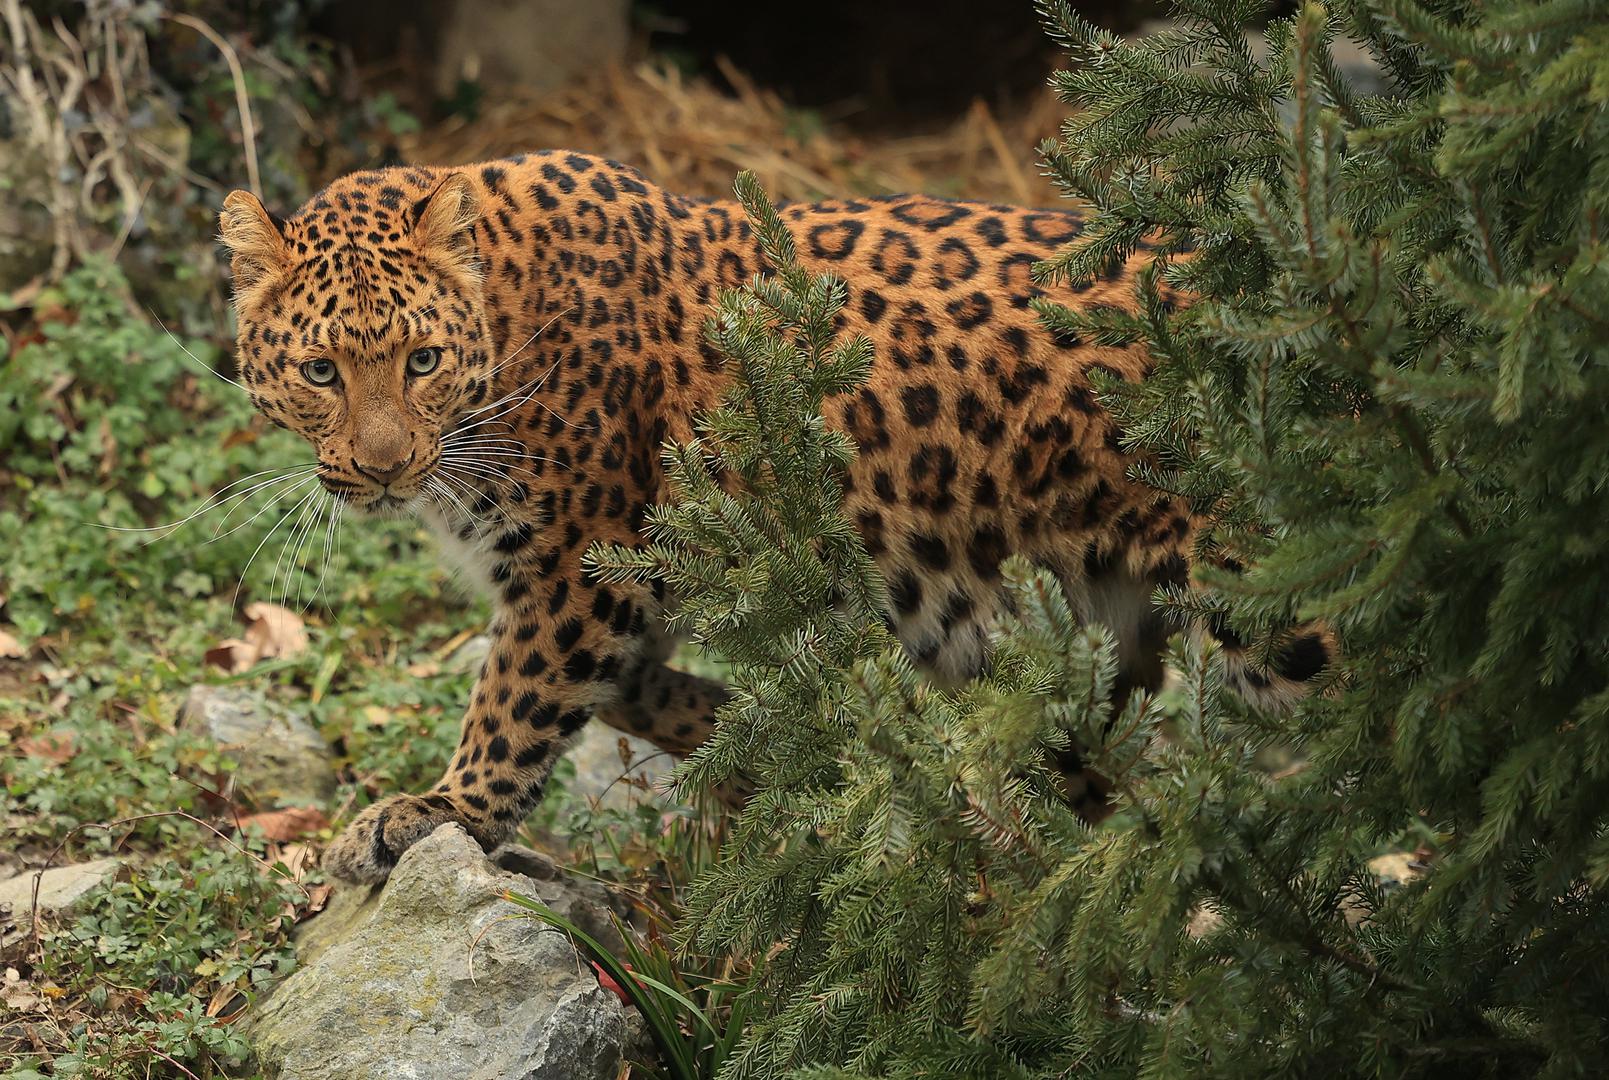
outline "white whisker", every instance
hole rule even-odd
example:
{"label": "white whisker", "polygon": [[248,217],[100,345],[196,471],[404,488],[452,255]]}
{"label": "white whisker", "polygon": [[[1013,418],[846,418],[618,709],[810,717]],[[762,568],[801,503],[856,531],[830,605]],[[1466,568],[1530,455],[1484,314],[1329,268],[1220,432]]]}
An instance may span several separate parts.
{"label": "white whisker", "polygon": [[[267,530],[257,546],[252,552],[240,574],[231,603],[231,608],[238,603],[240,591],[257,556],[271,537],[297,509],[305,501],[307,496],[298,501]],[[299,484],[293,491],[297,490],[303,485]]]}
{"label": "white whisker", "polygon": [[274,496],[247,519],[224,532],[219,532],[227,521],[229,516],[243,504],[237,504],[216,527],[213,536],[204,543],[210,544],[226,537],[248,526],[260,516],[277,505],[290,495],[300,490],[309,479],[316,482],[317,476],[309,477],[303,476],[300,482],[278,492]]}
{"label": "white whisker", "polygon": [[511,440],[499,439],[494,441],[442,444],[442,449],[448,452],[460,453],[482,449],[508,449],[524,451],[528,448],[526,444]]}
{"label": "white whisker", "polygon": [[[86,522],[89,526],[111,531],[131,533],[142,533],[175,531],[206,512],[234,499],[243,493],[238,491],[230,493],[229,489],[277,470],[265,469],[231,482],[208,497],[200,507],[178,521],[150,527],[123,527],[107,525],[96,522]],[[302,475],[311,470],[318,468],[318,463],[296,465],[267,483],[272,483],[282,479]]]}
{"label": "white whisker", "polygon": [[476,475],[501,486],[513,483],[514,479],[511,473],[507,471],[499,471],[490,465],[481,463],[458,462],[450,463],[451,467],[458,470],[466,475]]}
{"label": "white whisker", "polygon": [[505,473],[499,473],[490,466],[467,462],[454,462],[441,466],[443,468],[451,468],[469,474],[473,473],[499,483],[512,483],[512,478]]}
{"label": "white whisker", "polygon": [[460,460],[473,460],[481,458],[492,458],[496,457],[513,458],[520,460],[536,460],[533,456],[527,453],[508,450],[496,450],[482,449],[473,453],[457,454],[444,454],[443,457],[451,456]]}
{"label": "white whisker", "polygon": [[288,568],[285,578],[285,588],[280,591],[281,567],[289,562],[293,568],[293,556],[288,559],[292,546],[300,535],[310,509],[316,505],[316,497],[319,493],[319,489],[315,487],[297,504],[298,510],[296,518],[282,548],[280,556],[276,560],[273,574],[270,580],[270,598],[279,597],[278,603],[283,607],[289,598],[290,571]]}
{"label": "white whisker", "polygon": [[442,439],[441,444],[445,446],[467,446],[498,442],[522,446],[526,445],[513,434],[483,432],[469,437],[457,436]]}
{"label": "white whisker", "polygon": [[[441,460],[464,461],[477,461],[484,458],[512,458],[524,462],[543,462],[569,470],[569,466],[555,459],[541,455],[498,450],[480,450],[473,454],[464,455],[449,453],[443,454]],[[482,462],[489,465],[491,462]]]}
{"label": "white whisker", "polygon": [[[437,478],[433,477],[427,480],[427,488],[435,492],[440,492],[452,501],[469,521],[482,525],[489,524],[486,520],[473,513],[458,495]],[[448,509],[444,504],[443,508],[446,512]]]}
{"label": "white whisker", "polygon": [[309,606],[315,604],[323,594],[325,581],[330,567],[332,545],[340,507],[337,499],[331,497],[326,500],[328,508],[328,524],[326,528],[321,569],[316,588],[309,602]]}
{"label": "white whisker", "polygon": [[560,366],[561,360],[555,360],[546,371],[529,383],[522,385],[500,398],[464,415],[461,420],[467,420],[505,404],[520,395],[525,395],[508,408],[493,416],[466,427],[460,422],[451,431],[464,431],[499,418],[520,405],[539,389],[542,383]]}
{"label": "white whisker", "polygon": [[486,378],[489,380],[513,362],[516,357],[538,337],[562,317],[573,309],[574,305],[570,305],[556,314],[534,332],[507,358],[487,373]]}
{"label": "white whisker", "polygon": [[539,401],[533,402],[533,404],[567,427],[579,430],[580,426],[558,413],[544,403]]}
{"label": "white whisker", "polygon": [[249,396],[250,392],[245,386],[240,383],[228,378],[200,360],[187,346],[169,330],[161,318],[155,313],[154,309],[148,307],[148,311],[163,331],[179,348],[186,355],[200,368],[218,379],[241,390]]}

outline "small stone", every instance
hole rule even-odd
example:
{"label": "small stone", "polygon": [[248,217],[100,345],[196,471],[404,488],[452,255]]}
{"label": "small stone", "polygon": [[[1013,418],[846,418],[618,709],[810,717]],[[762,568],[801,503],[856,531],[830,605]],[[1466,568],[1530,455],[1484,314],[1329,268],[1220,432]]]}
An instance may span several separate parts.
{"label": "small stone", "polygon": [[385,887],[341,887],[298,937],[299,967],[254,1011],[248,1023],[258,1064],[271,1080],[305,1080],[336,1076],[353,1080],[409,1080],[449,1076],[469,1080],[615,1080],[626,1057],[641,1047],[641,1021],[604,988],[567,938],[549,928],[502,898],[505,889],[536,898],[581,925],[608,925],[595,884],[575,881],[533,852],[500,853],[502,861],[550,878],[512,872],[487,857],[460,826],[448,823],[404,853]]}
{"label": "small stone", "polygon": [[0,882],[0,943],[8,944],[31,932],[36,880],[39,910],[42,914],[71,915],[79,901],[93,890],[112,881],[122,866],[120,859],[107,858],[37,871],[27,871]]}
{"label": "small stone", "polygon": [[566,791],[600,808],[626,810],[647,802],[667,806],[674,805],[663,793],[664,781],[679,762],[675,756],[647,741],[595,721],[585,726],[564,756],[575,768],[575,776],[564,781]]}
{"label": "small stone", "polygon": [[316,729],[254,692],[243,688],[199,685],[192,687],[180,713],[180,724],[206,735],[239,763],[234,779],[238,790],[256,806],[269,808],[328,804],[335,794],[336,782],[329,747]]}
{"label": "small stone", "polygon": [[468,639],[448,656],[443,664],[444,670],[455,674],[478,673],[490,653],[492,645],[491,637],[484,635],[478,635]]}

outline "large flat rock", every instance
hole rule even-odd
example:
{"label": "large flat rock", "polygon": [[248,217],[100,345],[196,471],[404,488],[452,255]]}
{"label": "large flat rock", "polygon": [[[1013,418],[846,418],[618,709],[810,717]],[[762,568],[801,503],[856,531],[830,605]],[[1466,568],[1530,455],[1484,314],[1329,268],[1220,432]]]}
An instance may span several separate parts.
{"label": "large flat rock", "polygon": [[552,931],[500,897],[506,889],[537,898],[592,931],[609,927],[596,885],[571,880],[535,853],[505,852],[495,864],[458,825],[445,825],[405,853],[383,888],[344,887],[333,896],[329,909],[308,924],[297,945],[302,965],[254,1012],[249,1033],[264,1075],[281,1080],[593,1080],[614,1080],[627,1053],[640,1044],[640,1019],[599,983],[565,936]]}
{"label": "large flat rock", "polygon": [[41,871],[27,871],[0,883],[0,944],[7,944],[31,932],[37,891],[38,908],[43,913],[70,915],[79,901],[90,892],[115,878],[122,864],[119,859],[106,858],[89,862],[57,867]]}

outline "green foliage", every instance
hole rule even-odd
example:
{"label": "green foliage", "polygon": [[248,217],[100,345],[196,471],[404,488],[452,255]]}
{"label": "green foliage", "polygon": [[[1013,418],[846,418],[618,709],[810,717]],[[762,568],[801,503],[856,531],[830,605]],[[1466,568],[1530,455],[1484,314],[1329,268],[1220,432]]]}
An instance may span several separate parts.
{"label": "green foliage", "polygon": [[[1155,484],[1187,496],[1215,522],[1203,543],[1245,567],[1157,597],[1182,613],[1219,618],[1262,651],[1302,620],[1323,620],[1345,647],[1333,685],[1288,714],[1264,714],[1227,695],[1211,648],[1175,647],[1171,688],[1111,713],[1112,645],[1100,628],[1079,628],[1051,578],[1008,564],[1016,614],[1000,628],[990,675],[960,689],[927,685],[881,631],[881,586],[842,512],[839,476],[852,450],[821,421],[821,402],[865,372],[865,344],[832,340],[842,286],[800,272],[785,230],[748,177],[737,188],[777,275],[723,296],[709,335],[736,368],[733,392],[691,443],[665,454],[676,502],[653,513],[646,547],[595,553],[605,575],[666,578],[697,641],[733,663],[718,737],[682,770],[689,787],[740,776],[757,788],[715,865],[690,891],[685,946],[729,949],[753,962],[751,1029],[722,1076],[1594,1075],[1608,1046],[1609,845],[1609,628],[1604,609],[1609,344],[1604,256],[1609,22],[1601,2],[1499,6],[1347,0],[1270,22],[1262,59],[1242,36],[1262,4],[1189,0],[1175,30],[1125,43],[1052,3],[1046,12],[1076,63],[1056,84],[1076,110],[1045,158],[1055,178],[1095,206],[1082,238],[1038,271],[1048,280],[1087,280],[1144,246],[1156,261],[1137,281],[1135,313],[1041,306],[1049,326],[1093,341],[1144,342],[1159,366],[1141,385],[1102,384]],[[1112,782],[1115,813],[1097,828],[1076,820],[1057,797],[1048,754],[1073,743]],[[1389,75],[1387,93],[1357,93],[1339,73],[1331,48],[1342,32],[1362,42]],[[1419,878],[1387,890],[1369,860],[1408,841],[1418,844]],[[1192,298],[1183,308],[1163,300],[1164,281]]]}
{"label": "green foliage", "polygon": [[[209,373],[210,348],[171,336],[133,305],[119,270],[90,263],[39,295],[34,322],[22,324],[0,369],[0,535],[25,539],[0,550],[0,623],[31,652],[27,662],[0,660],[0,823],[8,853],[37,864],[65,839],[59,862],[116,851],[154,860],[148,873],[165,890],[182,878],[217,908],[215,925],[191,909],[169,911],[171,922],[132,924],[123,937],[185,956],[216,953],[208,935],[233,926],[239,956],[279,956],[282,898],[243,883],[242,856],[221,850],[217,837],[171,812],[188,813],[230,834],[237,816],[258,808],[228,802],[234,763],[201,733],[177,725],[177,708],[189,686],[221,677],[204,659],[207,649],[240,632],[236,605],[259,599],[309,604],[309,650],[229,678],[301,711],[324,732],[348,783],[330,812],[360,806],[369,794],[421,786],[438,777],[455,741],[471,674],[439,671],[436,643],[456,636],[478,613],[451,591],[425,551],[418,525],[380,522],[338,530],[326,564],[322,542],[288,547],[290,498],[268,507],[280,485],[205,511],[180,528],[162,527],[309,457],[299,440],[261,424],[241,392]],[[122,954],[107,960],[124,997],[97,997],[89,986],[44,1003],[31,1023],[54,1058],[50,1069],[82,1068],[84,1075],[184,1075],[156,1053],[191,1062],[238,1058],[239,1034],[202,1013],[221,983],[194,979],[197,998],[173,990],[174,974]],[[69,936],[59,935],[5,959],[35,985],[80,963]],[[0,1035],[0,1060],[26,1047],[19,1022]],[[398,666],[429,664],[417,677],[398,677]],[[274,969],[277,959],[254,966],[249,983]],[[134,818],[113,830],[82,827]]]}
{"label": "green foliage", "polygon": [[[1178,989],[1155,1000],[1170,1033],[1168,1056],[1140,1055],[1149,1068],[1203,1059],[1228,1027],[1271,1066],[1310,1068],[1330,1054],[1359,1071],[1409,1075],[1446,1068],[1567,1074],[1603,1068],[1609,985],[1592,956],[1609,934],[1604,896],[1609,622],[1598,602],[1609,568],[1602,542],[1609,446],[1599,434],[1609,390],[1603,229],[1609,10],[1597,3],[1420,6],[1405,0],[1314,5],[1269,26],[1270,60],[1253,61],[1238,28],[1261,7],[1204,0],[1181,5],[1182,29],[1140,43],[1120,43],[1055,4],[1050,13],[1077,63],[1057,84],[1076,111],[1046,157],[1058,179],[1098,208],[1088,231],[1044,275],[1083,279],[1150,237],[1163,253],[1156,272],[1199,297],[1187,312],[1168,311],[1143,282],[1138,317],[1089,316],[1046,306],[1047,319],[1068,331],[1143,339],[1161,360],[1157,375],[1135,388],[1112,388],[1131,435],[1157,454],[1160,481],[1212,508],[1221,523],[1213,540],[1250,565],[1244,576],[1207,575],[1215,604],[1246,638],[1297,619],[1323,618],[1343,635],[1347,689],[1281,724],[1310,764],[1264,812],[1226,776],[1206,788],[1257,841],[1262,906],[1214,887],[1199,898],[1224,909],[1233,936],[1258,944],[1264,919],[1304,913],[1321,929],[1309,950],[1333,962],[1325,986],[1248,951],[1210,980],[1219,1010],[1231,975],[1241,1001],[1210,1019]],[[1387,838],[1417,824],[1434,838],[1432,872],[1390,904],[1369,893],[1362,861]],[[1337,73],[1330,46],[1343,32],[1366,44],[1395,83],[1386,95],[1358,95]],[[1152,971],[1121,963],[1104,973],[1124,985],[1163,989]],[[1162,850],[1199,842],[1195,827],[1161,832]],[[1138,888],[1157,888],[1173,868],[1163,861],[1143,872]]]}
{"label": "green foliage", "polygon": [[665,463],[676,502],[649,512],[645,547],[594,549],[593,566],[610,580],[663,574],[674,594],[698,597],[674,616],[696,642],[731,665],[728,678],[737,697],[731,708],[766,717],[767,744],[741,724],[719,726],[712,740],[691,755],[681,774],[689,787],[705,787],[742,771],[763,778],[773,769],[797,783],[831,783],[837,774],[812,751],[827,728],[799,721],[803,715],[843,728],[842,688],[822,683],[819,667],[843,667],[885,645],[882,586],[842,507],[839,473],[854,452],[848,437],[826,428],[819,409],[826,396],[858,385],[868,371],[872,351],[866,338],[834,346],[833,318],[845,301],[844,285],[828,278],[810,278],[796,265],[792,240],[750,174],[741,175],[737,187],[778,277],[757,279],[747,290],[723,292],[709,332],[711,341],[742,371],[723,406],[701,420],[697,440],[665,451]]}
{"label": "green foliage", "polygon": [[221,1067],[244,1065],[249,1047],[239,1031],[214,1017],[235,1015],[266,983],[288,972],[295,959],[281,909],[289,910],[300,894],[282,879],[259,869],[243,853],[214,851],[199,855],[186,867],[156,862],[84,899],[83,914],[53,933],[41,969],[66,998],[93,1012],[93,1019],[74,1028],[67,1050],[53,1059],[51,1076],[113,1078],[146,1076],[153,1061],[212,1073]]}
{"label": "green foliage", "polygon": [[[430,584],[432,575],[407,558],[420,548],[408,530],[386,523],[352,533],[324,566],[322,534],[277,563],[278,548],[258,549],[266,531],[277,522],[283,538],[300,518],[287,515],[309,486],[290,471],[311,460],[309,451],[285,432],[267,432],[244,396],[210,372],[211,351],[197,342],[186,345],[132,309],[121,273],[104,263],[74,271],[45,305],[37,336],[4,359],[6,376],[0,383],[0,535],[28,536],[29,544],[8,546],[0,555],[9,614],[27,641],[64,623],[102,640],[172,610],[175,600],[243,596],[294,601],[363,599],[360,618],[379,605],[388,611]],[[179,527],[218,492],[221,503]],[[229,500],[265,479],[276,481],[252,495]],[[237,594],[234,589],[249,561],[253,572]]]}

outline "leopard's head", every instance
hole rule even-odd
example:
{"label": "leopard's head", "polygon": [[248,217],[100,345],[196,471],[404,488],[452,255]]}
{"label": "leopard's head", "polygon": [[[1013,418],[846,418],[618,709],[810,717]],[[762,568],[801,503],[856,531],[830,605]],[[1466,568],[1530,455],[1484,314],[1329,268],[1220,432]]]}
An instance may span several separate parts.
{"label": "leopard's head", "polygon": [[320,479],[344,504],[359,510],[396,514],[417,506],[441,460],[443,436],[490,398],[489,336],[473,230],[480,212],[474,186],[464,174],[433,175],[420,170],[389,170],[351,175],[315,198],[289,219],[277,219],[250,193],[236,190],[225,199],[220,216],[221,240],[231,253],[240,380],[264,416],[304,437],[318,454]]}

